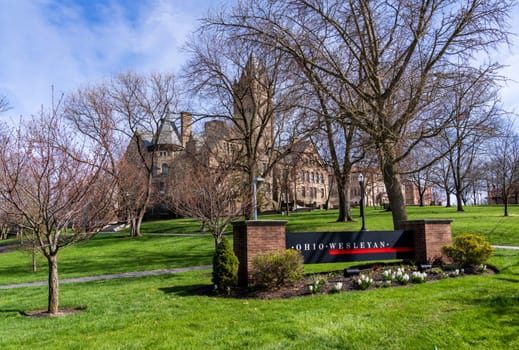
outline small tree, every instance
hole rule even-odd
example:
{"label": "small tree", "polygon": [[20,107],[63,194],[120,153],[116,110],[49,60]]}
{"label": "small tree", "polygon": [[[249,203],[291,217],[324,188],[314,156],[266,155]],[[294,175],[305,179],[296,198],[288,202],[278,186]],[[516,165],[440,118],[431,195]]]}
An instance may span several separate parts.
{"label": "small tree", "polygon": [[238,270],[239,262],[228,240],[224,236],[218,244],[213,259],[213,274],[212,281],[218,291],[227,293],[238,284]]}
{"label": "small tree", "polygon": [[165,203],[170,209],[178,214],[200,220],[214,236],[216,248],[221,239],[224,232],[230,223],[242,215],[244,205],[249,203],[244,197],[243,174],[235,170],[232,153],[220,153],[204,144],[201,148],[189,150],[177,157],[176,162],[171,172],[171,179],[168,193]]}
{"label": "small tree", "polygon": [[79,240],[88,238],[111,219],[111,207],[114,190],[112,178],[100,170],[104,168],[102,163],[106,160],[105,153],[98,148],[92,148],[86,143],[78,141],[66,126],[61,114],[54,110],[47,114],[43,110],[38,117],[33,117],[27,125],[21,125],[19,130],[12,136],[4,136],[0,143],[0,194],[2,214],[9,215],[22,230],[26,242],[37,247],[46,259],[48,264],[48,314],[57,314],[59,309],[58,253],[65,247],[73,244]]}

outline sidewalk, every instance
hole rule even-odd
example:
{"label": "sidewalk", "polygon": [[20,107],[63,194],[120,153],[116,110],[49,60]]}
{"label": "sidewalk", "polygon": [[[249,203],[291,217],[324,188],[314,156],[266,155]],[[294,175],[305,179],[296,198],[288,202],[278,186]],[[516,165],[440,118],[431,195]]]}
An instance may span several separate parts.
{"label": "sidewalk", "polygon": [[[82,277],[74,278],[62,279],[58,282],[61,284],[70,283],[80,283],[93,281],[106,280],[120,278],[129,278],[145,276],[160,275],[203,270],[208,270],[212,268],[212,265],[205,265],[201,266],[195,266],[179,268],[155,270],[134,272],[130,272],[114,274]],[[36,282],[31,282],[15,284],[0,285],[0,289],[12,289],[25,287],[44,286],[49,283],[46,281],[40,281]],[[519,250],[519,246],[512,246],[492,245],[493,248],[502,249]]]}
{"label": "sidewalk", "polygon": [[[62,279],[58,282],[61,284],[68,283],[80,283],[94,281],[114,279],[121,278],[128,278],[145,276],[169,274],[186,272],[190,271],[207,270],[212,268],[212,265],[204,265],[202,266],[193,266],[189,267],[168,269],[144,271],[113,274],[105,275],[81,277],[75,278]],[[4,285],[0,285],[0,289],[12,289],[26,287],[43,286],[49,283],[46,281],[39,281],[37,282],[33,282],[14,284]]]}
{"label": "sidewalk", "polygon": [[492,248],[502,249],[519,250],[519,247],[517,246],[508,246],[496,245],[492,245]]}

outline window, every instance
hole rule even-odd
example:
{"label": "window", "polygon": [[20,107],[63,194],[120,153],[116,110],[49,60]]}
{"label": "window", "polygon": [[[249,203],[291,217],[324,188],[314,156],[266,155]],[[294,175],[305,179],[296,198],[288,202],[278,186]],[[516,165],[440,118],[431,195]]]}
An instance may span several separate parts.
{"label": "window", "polygon": [[302,174],[301,181],[304,182],[305,180],[305,173],[303,170],[302,172],[301,176]]}
{"label": "window", "polygon": [[322,173],[320,175],[321,183],[324,184],[324,177]]}
{"label": "window", "polygon": [[325,194],[325,192],[323,188],[321,188],[321,198],[324,198]]}
{"label": "window", "polygon": [[306,187],[302,186],[302,191],[301,189],[302,195],[302,197],[306,197],[306,193],[305,188]]}
{"label": "window", "polygon": [[312,172],[311,175],[311,182],[315,182],[314,172]]}
{"label": "window", "polygon": [[306,172],[306,181],[309,182],[310,182],[310,176],[309,172]]}
{"label": "window", "polygon": [[163,176],[167,176],[169,173],[169,165],[167,163],[163,163],[162,166],[162,174]]}

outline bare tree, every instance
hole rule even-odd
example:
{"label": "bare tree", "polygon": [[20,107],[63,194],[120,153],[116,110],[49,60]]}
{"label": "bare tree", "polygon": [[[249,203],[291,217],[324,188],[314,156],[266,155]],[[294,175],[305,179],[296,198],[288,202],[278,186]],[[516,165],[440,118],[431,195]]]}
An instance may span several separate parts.
{"label": "bare tree", "polygon": [[107,156],[102,149],[89,147],[84,143],[79,141],[65,124],[62,114],[55,111],[48,113],[42,111],[38,117],[34,117],[25,125],[21,125],[19,130],[11,136],[4,137],[0,143],[0,199],[8,205],[2,207],[18,226],[23,229],[24,239],[32,242],[40,251],[47,260],[49,273],[48,314],[56,314],[59,310],[58,253],[64,248],[80,240],[88,238],[111,219],[111,207],[114,188],[111,177],[102,171]]}
{"label": "bare tree", "polygon": [[9,103],[7,99],[8,98],[4,96],[0,96],[0,113],[3,112],[7,111],[9,108]]}
{"label": "bare tree", "polygon": [[513,131],[513,124],[509,122],[505,127],[504,132],[499,136],[495,138],[492,147],[492,154],[489,161],[487,170],[494,180],[495,190],[494,196],[498,193],[502,199],[504,207],[504,216],[508,216],[508,206],[510,199],[519,186],[519,135]]}
{"label": "bare tree", "polygon": [[443,97],[443,113],[451,115],[451,122],[442,129],[436,142],[432,145],[440,154],[446,149],[446,158],[449,164],[452,184],[457,203],[457,211],[463,211],[463,206],[465,199],[465,195],[472,185],[471,177],[476,171],[478,162],[482,157],[486,148],[486,141],[496,133],[499,121],[498,117],[502,114],[498,104],[498,93],[493,80],[478,72],[469,71],[467,72],[457,72],[452,77],[452,83],[449,89],[450,93]]}
{"label": "bare tree", "polygon": [[227,153],[223,149],[215,150],[214,145],[201,144],[196,147],[191,147],[184,153],[178,156],[170,173],[170,181],[165,204],[175,213],[200,220],[213,235],[216,248],[229,224],[243,214],[242,208],[247,200],[244,184],[245,177],[235,168],[237,157],[229,147]]}
{"label": "bare tree", "polygon": [[[280,54],[253,44],[230,38],[223,33],[203,28],[187,48],[192,55],[184,74],[190,86],[190,92],[199,99],[201,111],[192,114],[204,118],[220,119],[233,130],[228,140],[238,148],[240,157],[235,165],[236,169],[246,175],[245,183],[251,199],[253,178],[260,177],[267,179],[262,191],[270,198],[272,171],[276,163],[292,150],[292,143],[304,139],[309,131],[294,121],[300,111],[294,104],[296,100],[294,96],[301,92],[295,88],[288,77],[290,70],[283,64],[284,60]],[[244,208],[246,217],[251,217],[250,201],[245,201],[248,206]]]}
{"label": "bare tree", "polygon": [[[119,197],[121,210],[130,224],[130,235],[134,237],[141,236],[140,227],[145,214],[151,203],[153,191],[153,178],[157,168],[158,143],[160,139],[160,127],[166,119],[177,120],[176,113],[177,94],[174,75],[168,74],[153,74],[143,76],[132,73],[123,73],[105,84],[81,89],[67,99],[66,108],[68,118],[73,121],[78,131],[103,148],[109,156],[108,170],[117,180],[120,191]],[[180,133],[175,129],[178,139],[181,139]]]}
{"label": "bare tree", "polygon": [[433,184],[434,172],[434,167],[430,165],[436,159],[437,154],[429,143],[422,146],[416,147],[402,163],[402,168],[407,169],[407,172],[404,176],[417,190],[419,198],[419,206],[424,206],[425,194],[430,191]]}
{"label": "bare tree", "polygon": [[[314,0],[275,1],[250,0],[242,2],[228,14],[209,19],[208,23],[222,29],[231,31],[237,37],[268,45],[289,55],[310,78],[321,75],[325,78],[316,82],[319,89],[343,108],[347,121],[364,130],[377,150],[381,169],[391,205],[394,227],[398,229],[407,217],[400,179],[399,163],[415,145],[427,138],[434,137],[448,120],[447,116],[437,113],[437,97],[451,78],[445,72],[472,65],[473,57],[507,39],[506,22],[514,1],[434,1],[424,0],[411,2],[402,0],[375,2],[334,0],[325,2]],[[360,102],[355,106],[343,103],[340,97],[344,92],[345,87]],[[492,76],[497,65],[490,64],[480,69]]]}

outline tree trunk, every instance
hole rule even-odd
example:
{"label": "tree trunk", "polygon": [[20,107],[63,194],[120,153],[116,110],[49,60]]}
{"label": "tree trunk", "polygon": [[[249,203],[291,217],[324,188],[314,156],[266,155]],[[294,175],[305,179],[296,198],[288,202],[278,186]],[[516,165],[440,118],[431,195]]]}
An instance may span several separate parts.
{"label": "tree trunk", "polygon": [[337,185],[339,204],[339,214],[337,222],[351,222],[355,220],[351,217],[350,208],[350,183],[349,174],[337,179]]}
{"label": "tree trunk", "polygon": [[32,272],[37,272],[37,264],[36,253],[36,249],[37,249],[35,245],[33,245],[32,250]]}
{"label": "tree trunk", "polygon": [[398,167],[395,161],[395,151],[396,145],[388,144],[384,144],[380,150],[381,156],[381,168],[387,192],[392,214],[394,230],[399,230],[402,226],[402,221],[407,220],[407,217],[404,197],[402,191],[402,187]]}
{"label": "tree trunk", "polygon": [[58,261],[57,254],[47,255],[48,265],[48,313],[53,315],[58,313],[59,309],[59,292],[58,269]]}
{"label": "tree trunk", "polygon": [[456,190],[457,209],[458,212],[462,212],[464,211],[463,204],[463,200],[462,195],[460,190]]}
{"label": "tree trunk", "polygon": [[137,237],[141,237],[142,235],[140,231],[140,230],[144,215],[144,211],[139,211],[139,214],[130,218],[130,237],[134,238]]}
{"label": "tree trunk", "polygon": [[504,208],[504,216],[507,217],[509,216],[508,211],[508,191],[507,191],[505,186],[506,186],[505,182],[503,180],[503,186],[502,184],[504,190],[502,192]]}
{"label": "tree trunk", "polygon": [[450,193],[447,189],[445,192],[446,192],[446,207],[450,207],[449,208],[453,205],[451,205]]}

